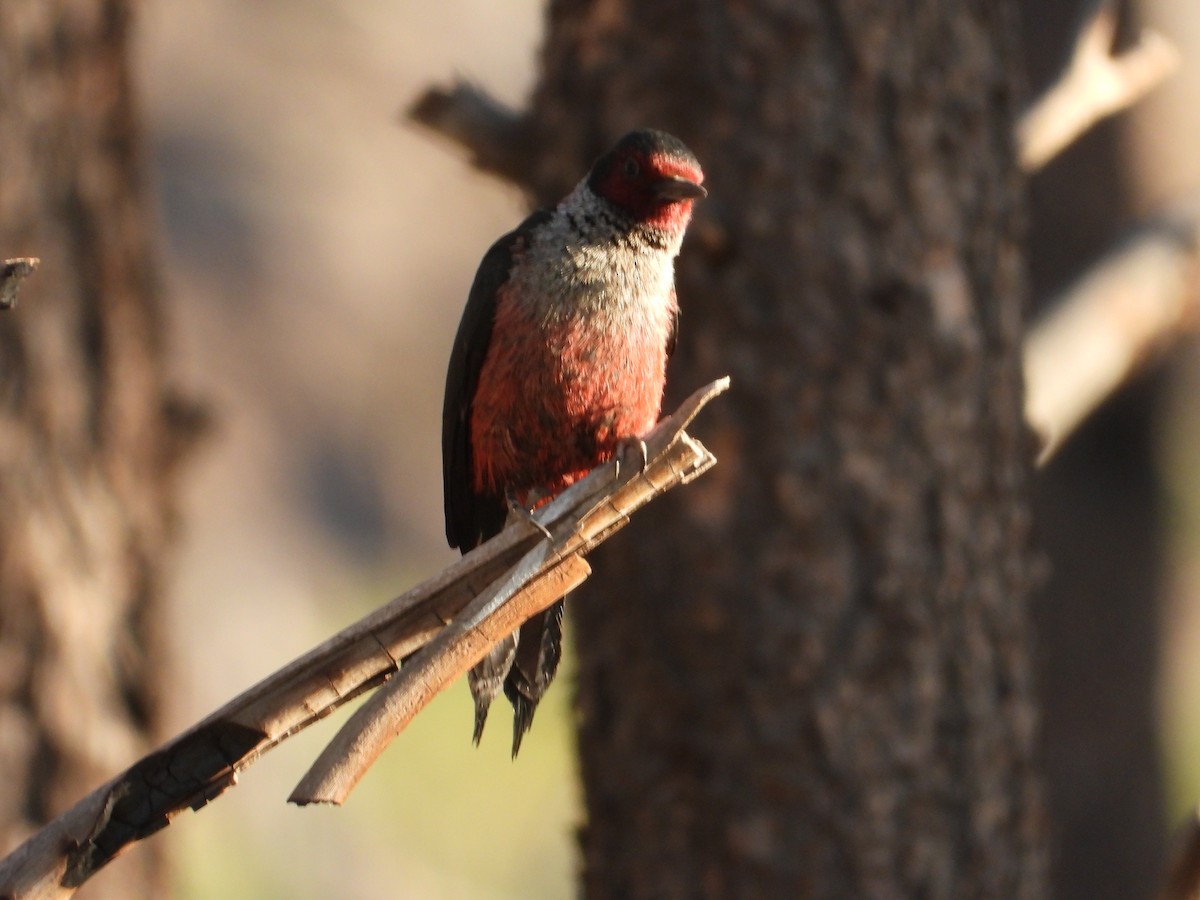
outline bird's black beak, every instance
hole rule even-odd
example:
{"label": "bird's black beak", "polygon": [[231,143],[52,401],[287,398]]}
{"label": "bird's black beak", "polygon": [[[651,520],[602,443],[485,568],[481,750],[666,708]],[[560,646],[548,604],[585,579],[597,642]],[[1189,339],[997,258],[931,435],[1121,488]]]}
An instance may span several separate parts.
{"label": "bird's black beak", "polygon": [[653,189],[656,196],[662,200],[677,201],[688,199],[699,199],[707,196],[707,190],[700,184],[679,176],[670,176],[659,180],[654,183]]}

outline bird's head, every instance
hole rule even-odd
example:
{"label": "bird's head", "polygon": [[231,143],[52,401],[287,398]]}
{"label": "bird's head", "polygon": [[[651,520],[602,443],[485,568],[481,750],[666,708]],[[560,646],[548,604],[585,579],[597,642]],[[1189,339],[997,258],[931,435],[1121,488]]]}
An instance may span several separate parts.
{"label": "bird's head", "polygon": [[708,195],[702,184],[704,177],[698,160],[681,140],[665,132],[645,129],[628,133],[594,164],[586,182],[591,190],[639,223],[671,232],[682,232],[688,224],[694,201]]}

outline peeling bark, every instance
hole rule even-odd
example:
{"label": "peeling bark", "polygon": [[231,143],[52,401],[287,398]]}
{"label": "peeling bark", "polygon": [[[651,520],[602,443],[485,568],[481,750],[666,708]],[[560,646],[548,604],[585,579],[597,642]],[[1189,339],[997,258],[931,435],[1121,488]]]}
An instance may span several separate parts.
{"label": "peeling bark", "polygon": [[[43,265],[22,291],[22,304],[0,317],[0,704],[0,856],[37,826],[70,805],[147,748],[158,726],[166,664],[159,612],[164,555],[171,543],[175,462],[196,420],[194,411],[167,392],[157,282],[139,168],[138,129],[126,62],[130,6],[120,0],[5,0],[0,15],[0,256],[37,255]],[[164,894],[163,847],[142,848],[87,896],[148,897]]]}

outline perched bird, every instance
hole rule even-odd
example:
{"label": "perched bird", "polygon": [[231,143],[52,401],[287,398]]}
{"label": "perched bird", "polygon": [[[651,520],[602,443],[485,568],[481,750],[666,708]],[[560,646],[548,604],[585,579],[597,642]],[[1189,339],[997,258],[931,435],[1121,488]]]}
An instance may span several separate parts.
{"label": "perched bird", "polygon": [[[667,359],[674,347],[678,316],[673,267],[696,199],[707,196],[697,157],[678,139],[662,131],[638,130],[624,136],[594,164],[588,175],[553,210],[538,210],[489,249],[477,271],[450,356],[443,412],[443,464],[446,531],[449,544],[465,553],[501,530],[511,504],[542,503],[612,456],[622,441],[641,438],[659,418]],[[468,675],[476,709],[473,741],[479,742],[490,704],[502,686],[514,709],[514,757],[540,699],[555,674],[561,653],[561,600],[502,641]]]}

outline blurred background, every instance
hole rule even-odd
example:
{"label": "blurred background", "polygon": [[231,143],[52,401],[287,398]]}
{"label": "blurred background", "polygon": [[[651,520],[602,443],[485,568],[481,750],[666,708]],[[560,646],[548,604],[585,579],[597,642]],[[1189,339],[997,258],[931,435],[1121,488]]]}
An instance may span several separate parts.
{"label": "blurred background", "polygon": [[[171,333],[179,382],[204,399],[216,415],[216,429],[186,479],[185,535],[172,606],[180,686],[173,725],[181,728],[278,666],[455,559],[443,538],[439,444],[442,388],[449,348],[474,271],[489,244],[526,214],[516,191],[472,171],[457,150],[401,122],[400,111],[428,83],[463,74],[517,105],[532,85],[542,9],[539,3],[234,2],[151,3],[138,6],[138,72],[161,218]],[[338,716],[289,742],[246,773],[241,785],[199,816],[183,816],[164,838],[177,844],[180,898],[254,897],[469,898],[570,896],[573,832],[580,807],[569,755],[569,674],[545,702],[519,760],[511,762],[509,718],[498,709],[479,749],[470,746],[472,707],[464,684],[439,699],[389,751],[343,809],[298,809],[283,801],[340,720]]]}
{"label": "blurred background", "polygon": [[[1165,492],[1169,533],[1167,606],[1164,625],[1164,662],[1161,673],[1161,720],[1167,779],[1167,803],[1173,824],[1200,802],[1200,349],[1194,340],[1172,354],[1164,402],[1158,421],[1158,469]],[[1200,188],[1200,7],[1163,0],[1147,0],[1145,17],[1182,49],[1185,63],[1175,77],[1132,112],[1123,133],[1134,203],[1138,211],[1149,212],[1178,198],[1195,197]]]}
{"label": "blurred background", "polygon": [[[448,349],[476,265],[491,241],[525,212],[517,192],[471,170],[458,150],[403,122],[398,113],[427,85],[465,76],[517,106],[533,85],[543,6],[530,0],[504,4],[467,0],[420,4],[209,0],[206,4],[152,2],[139,5],[137,65],[159,211],[176,379],[211,405],[218,425],[186,480],[185,536],[172,605],[179,687],[173,726],[181,729],[258,678],[454,559],[442,536],[439,439],[441,392]],[[199,816],[183,815],[165,837],[178,853],[178,897],[565,897],[573,895],[573,834],[581,809],[571,760],[568,674],[545,702],[518,761],[509,761],[508,723],[497,715],[478,750],[470,746],[471,707],[463,684],[444,695],[393,745],[342,810],[297,809],[283,800],[340,719],[312,728],[246,771],[241,785]],[[1146,0],[1140,15],[1182,49],[1186,63],[1168,85],[1096,137],[1121,170],[1119,186],[1099,169],[1090,193],[1119,203],[1121,212],[1049,202],[1055,183],[1098,152],[1084,144],[1034,185],[1033,288],[1043,299],[1064,286],[1129,225],[1200,184],[1200,6],[1175,0]],[[1152,469],[1144,473],[1170,524],[1159,717],[1171,822],[1200,798],[1200,414],[1200,356],[1192,346],[1172,353],[1165,400],[1154,407]],[[1053,3],[1055,28],[1044,27],[1034,3],[1025,17],[1032,89],[1041,88],[1063,58],[1081,4]]]}

